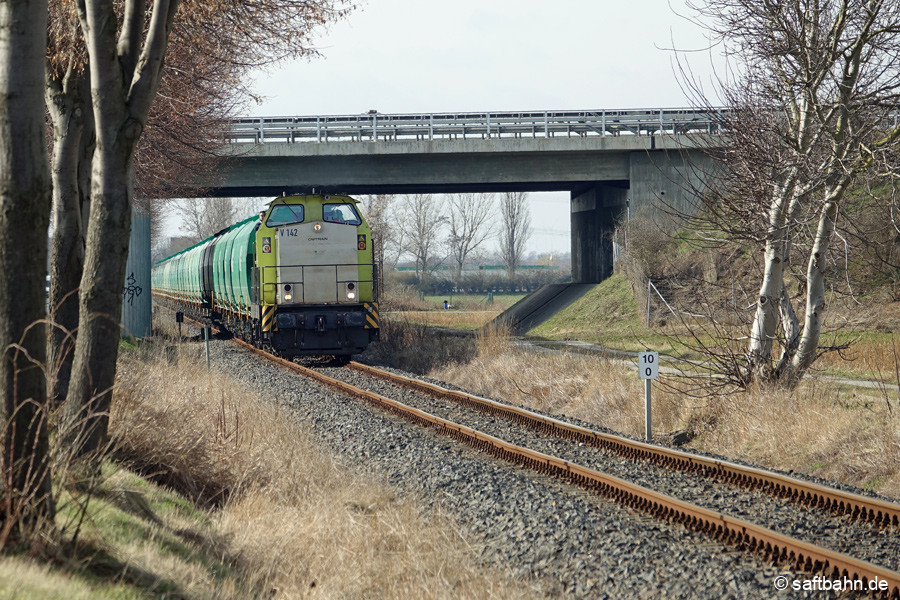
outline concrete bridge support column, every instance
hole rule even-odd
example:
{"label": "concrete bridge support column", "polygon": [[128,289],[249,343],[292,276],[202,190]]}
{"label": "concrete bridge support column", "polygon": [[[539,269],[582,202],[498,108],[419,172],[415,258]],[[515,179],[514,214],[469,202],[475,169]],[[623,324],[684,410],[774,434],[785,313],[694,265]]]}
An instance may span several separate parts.
{"label": "concrete bridge support column", "polygon": [[132,224],[126,270],[126,279],[123,289],[122,324],[124,336],[141,338],[150,336],[152,332],[151,321],[152,302],[151,297],[151,265],[150,220],[149,214],[136,207],[132,209]]}
{"label": "concrete bridge support column", "polygon": [[611,275],[613,267],[613,251],[612,236],[616,221],[624,214],[627,204],[628,189],[623,186],[596,184],[588,188],[571,192],[571,233],[572,275],[573,283],[598,283]]}

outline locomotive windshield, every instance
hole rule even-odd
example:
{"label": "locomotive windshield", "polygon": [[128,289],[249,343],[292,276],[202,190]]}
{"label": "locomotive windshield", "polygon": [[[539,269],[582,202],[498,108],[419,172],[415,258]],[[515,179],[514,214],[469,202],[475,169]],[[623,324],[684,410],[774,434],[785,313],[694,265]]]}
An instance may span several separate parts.
{"label": "locomotive windshield", "polygon": [[354,206],[348,203],[343,203],[339,204],[323,204],[323,220],[327,222],[347,224],[357,226],[361,224],[361,220]]}
{"label": "locomotive windshield", "polygon": [[266,227],[275,227],[292,224],[299,223],[304,220],[304,206],[299,204],[281,204],[273,207],[266,221]]}

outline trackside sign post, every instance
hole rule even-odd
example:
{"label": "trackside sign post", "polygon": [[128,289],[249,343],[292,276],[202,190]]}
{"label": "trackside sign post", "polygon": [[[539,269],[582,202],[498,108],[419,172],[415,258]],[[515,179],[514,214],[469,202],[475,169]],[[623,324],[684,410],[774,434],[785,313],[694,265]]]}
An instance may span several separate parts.
{"label": "trackside sign post", "polygon": [[652,435],[651,400],[651,380],[658,378],[659,368],[659,356],[658,352],[645,351],[639,353],[638,358],[639,379],[645,380],[645,438],[650,442]]}

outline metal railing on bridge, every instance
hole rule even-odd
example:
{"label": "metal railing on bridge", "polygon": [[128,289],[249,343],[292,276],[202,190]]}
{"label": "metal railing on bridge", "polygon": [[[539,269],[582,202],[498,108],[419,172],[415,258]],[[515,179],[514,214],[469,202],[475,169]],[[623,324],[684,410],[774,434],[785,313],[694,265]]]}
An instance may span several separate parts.
{"label": "metal railing on bridge", "polygon": [[718,134],[722,126],[722,111],[717,109],[707,110],[676,108],[672,109],[467,113],[389,114],[374,112],[359,115],[288,117],[258,117],[233,119],[225,135],[225,140],[233,143],[298,142],[382,142],[395,141],[488,139],[663,135],[677,135],[695,133]]}

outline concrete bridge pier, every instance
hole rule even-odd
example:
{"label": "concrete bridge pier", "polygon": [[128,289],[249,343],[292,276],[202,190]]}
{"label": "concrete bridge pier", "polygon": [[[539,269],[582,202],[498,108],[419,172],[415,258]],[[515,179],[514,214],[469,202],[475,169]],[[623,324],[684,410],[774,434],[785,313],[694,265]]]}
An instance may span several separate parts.
{"label": "concrete bridge pier", "polygon": [[616,222],[620,220],[626,212],[628,196],[628,187],[626,182],[618,183],[608,182],[596,184],[571,192],[571,237],[572,279],[573,283],[598,283],[611,275],[613,268],[613,249],[612,236]]}

